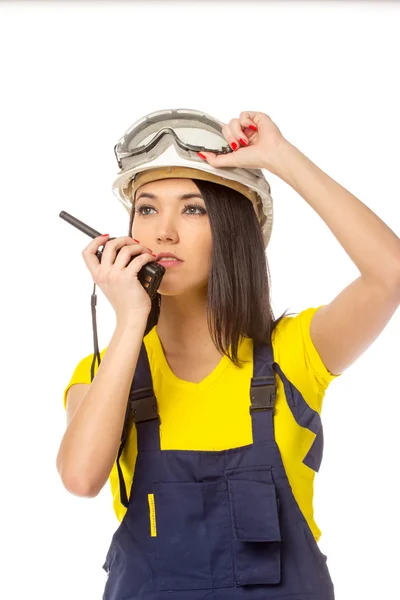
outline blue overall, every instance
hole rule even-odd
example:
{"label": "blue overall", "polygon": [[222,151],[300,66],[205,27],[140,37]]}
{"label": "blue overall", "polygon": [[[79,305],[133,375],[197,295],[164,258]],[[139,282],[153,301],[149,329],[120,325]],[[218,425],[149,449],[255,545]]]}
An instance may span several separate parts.
{"label": "blue overall", "polygon": [[[275,369],[284,377],[278,364],[274,362],[272,344],[254,346],[254,364],[250,390],[253,443],[245,446],[219,451],[161,450],[158,412],[146,350],[143,342],[130,392],[121,444],[117,459],[122,504],[128,509],[112,538],[103,568],[108,575],[102,600],[233,600],[245,598],[256,600],[334,600],[334,588],[327,566],[327,557],[321,552],[292,492],[274,435]],[[138,453],[128,502],[119,460],[129,429],[129,420],[133,418],[137,428]],[[285,379],[285,394],[291,393],[287,386],[293,386]]]}

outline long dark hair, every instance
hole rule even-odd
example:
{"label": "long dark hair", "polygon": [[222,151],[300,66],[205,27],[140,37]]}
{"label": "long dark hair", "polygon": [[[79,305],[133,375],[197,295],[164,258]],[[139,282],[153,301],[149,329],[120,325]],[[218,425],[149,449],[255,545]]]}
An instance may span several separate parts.
{"label": "long dark hair", "polygon": [[[212,340],[219,351],[230,358],[236,366],[241,367],[238,357],[238,349],[241,337],[251,338],[257,344],[270,343],[271,334],[281,319],[287,316],[286,311],[275,321],[270,301],[270,275],[264,248],[261,229],[251,202],[242,194],[228,187],[212,182],[192,179],[203,195],[209,218],[212,236],[212,253],[208,284],[207,307],[207,322]],[[157,324],[160,312],[161,296],[158,292],[153,300],[144,336]],[[132,236],[132,228],[135,212],[132,208],[130,219],[128,235]]]}

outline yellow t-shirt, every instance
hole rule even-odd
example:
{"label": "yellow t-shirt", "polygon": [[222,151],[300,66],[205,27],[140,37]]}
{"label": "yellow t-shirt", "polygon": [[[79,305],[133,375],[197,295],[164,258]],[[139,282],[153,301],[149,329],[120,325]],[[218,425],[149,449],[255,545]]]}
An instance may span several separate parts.
{"label": "yellow t-shirt", "polygon": [[[253,341],[248,338],[243,339],[238,352],[239,359],[250,361],[241,368],[237,367],[224,355],[216,368],[199,383],[188,382],[178,378],[172,371],[166,359],[155,327],[143,338],[148,357],[161,421],[160,430],[161,450],[222,450],[252,444],[252,427],[249,409],[250,402],[249,387],[253,371]],[[274,358],[287,378],[297,389],[311,408],[321,414],[323,399],[329,383],[339,375],[333,375],[325,367],[310,337],[310,322],[319,307],[304,310],[295,316],[286,316],[279,322],[272,335]],[[313,488],[315,471],[302,462],[311,447],[316,436],[313,432],[297,423],[288,405],[280,376],[276,378],[277,387],[274,424],[276,440],[293,493],[317,541],[321,533],[313,518]],[[129,494],[137,456],[137,432],[133,425],[120,460],[128,496]],[[91,383],[90,370],[93,358],[92,353],[79,362],[64,393],[64,409],[68,389],[75,383]],[[115,461],[109,478],[113,500],[113,506],[118,520],[122,521],[126,511],[120,500],[119,484],[117,467]],[[98,366],[97,360],[94,368],[96,374]],[[100,353],[102,358],[107,348]]]}

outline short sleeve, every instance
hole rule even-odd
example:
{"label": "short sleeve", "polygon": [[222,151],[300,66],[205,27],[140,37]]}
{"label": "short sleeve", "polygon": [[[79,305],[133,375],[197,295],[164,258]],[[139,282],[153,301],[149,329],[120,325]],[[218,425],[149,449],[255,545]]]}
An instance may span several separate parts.
{"label": "short sleeve", "polygon": [[320,413],[324,394],[327,388],[332,381],[341,375],[334,375],[327,369],[311,339],[310,332],[311,319],[322,305],[314,308],[307,308],[294,317],[290,316],[284,317],[278,324],[273,333],[274,358],[286,376],[297,388],[311,407]]}
{"label": "short sleeve", "polygon": [[[78,383],[87,384],[91,385],[91,368],[93,360],[94,354],[92,353],[81,360],[76,366],[73,372],[70,380],[66,388],[65,388],[63,396],[64,410],[66,410],[67,396],[68,391],[71,386]],[[94,375],[97,372],[99,364],[96,358],[94,369]],[[105,352],[105,348],[100,354],[100,359],[102,359]]]}
{"label": "short sleeve", "polygon": [[321,387],[325,390],[332,381],[341,375],[341,374],[336,375],[331,373],[326,367],[321,358],[314,344],[310,335],[310,329],[311,321],[314,315],[323,305],[316,308],[310,308],[300,313],[302,317],[300,320],[300,324],[302,331],[302,337],[304,341],[304,346],[308,362],[315,376]]}

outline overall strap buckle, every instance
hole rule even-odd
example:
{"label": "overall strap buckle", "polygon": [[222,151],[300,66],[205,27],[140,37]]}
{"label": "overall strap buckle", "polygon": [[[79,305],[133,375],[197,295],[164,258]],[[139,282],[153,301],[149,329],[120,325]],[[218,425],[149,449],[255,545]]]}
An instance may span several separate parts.
{"label": "overall strap buckle", "polygon": [[274,411],[274,407],[276,396],[276,385],[275,376],[265,376],[261,377],[255,377],[251,379],[251,390],[250,395],[251,399],[250,414],[255,411],[268,410]]}
{"label": "overall strap buckle", "polygon": [[[159,418],[157,402],[155,395],[154,395],[152,387],[135,389],[133,393],[131,393],[129,400],[133,419],[136,424],[142,422],[153,420]],[[142,396],[135,400],[135,395]]]}

